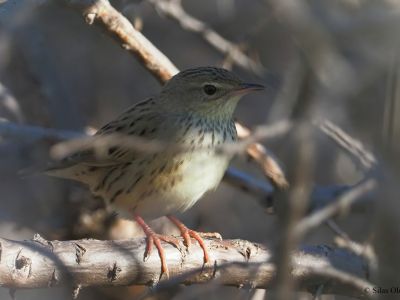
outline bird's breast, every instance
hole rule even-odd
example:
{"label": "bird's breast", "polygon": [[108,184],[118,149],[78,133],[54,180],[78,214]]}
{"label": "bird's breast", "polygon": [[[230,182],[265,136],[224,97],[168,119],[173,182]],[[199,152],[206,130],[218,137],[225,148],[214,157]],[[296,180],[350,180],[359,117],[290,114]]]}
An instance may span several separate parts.
{"label": "bird's breast", "polygon": [[180,210],[185,210],[192,206],[204,193],[217,187],[220,182],[229,163],[230,157],[213,153],[212,154],[204,152],[193,153],[189,160],[183,164],[179,172],[179,177],[181,178],[181,182],[176,186],[175,195],[183,200],[182,206]]}
{"label": "bird's breast", "polygon": [[[216,148],[224,143],[235,141],[235,134],[226,128],[221,126],[221,130],[215,130],[193,129],[176,141],[177,144],[187,146],[187,151],[158,153],[146,158],[146,163],[142,164],[140,160],[131,164],[126,176],[132,182],[128,185],[115,186],[109,195],[118,194],[118,198],[108,196],[104,197],[114,199],[114,205],[121,206],[146,217],[153,218],[184,211],[192,206],[208,191],[216,188],[220,182],[231,158],[230,154],[217,152]],[[120,189],[124,191],[119,193]]]}
{"label": "bird's breast", "polygon": [[192,151],[185,152],[180,154],[178,161],[183,162],[177,171],[177,177],[179,181],[171,192],[175,197],[181,201],[179,211],[183,211],[189,208],[208,191],[216,188],[220,182],[228,166],[231,156],[230,154],[217,151],[215,149],[224,143],[233,142],[236,138],[236,131],[227,125],[221,124],[221,127],[214,130],[207,130],[203,128],[192,130],[191,135],[186,136],[186,146],[193,146]]}

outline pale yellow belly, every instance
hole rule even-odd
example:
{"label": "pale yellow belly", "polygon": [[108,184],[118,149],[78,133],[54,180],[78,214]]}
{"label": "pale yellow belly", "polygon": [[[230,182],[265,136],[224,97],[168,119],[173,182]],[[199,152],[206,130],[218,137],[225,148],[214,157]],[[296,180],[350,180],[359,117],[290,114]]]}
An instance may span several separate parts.
{"label": "pale yellow belly", "polygon": [[[170,174],[152,182],[146,187],[145,181],[142,187],[131,193],[124,195],[118,199],[115,204],[118,207],[128,211],[142,216],[148,219],[154,219],[165,215],[183,212],[191,207],[208,191],[216,188],[220,182],[229,163],[230,158],[226,156],[216,155],[213,153],[199,152],[194,154],[190,159],[186,159],[175,174]],[[152,191],[150,194],[144,190]]]}

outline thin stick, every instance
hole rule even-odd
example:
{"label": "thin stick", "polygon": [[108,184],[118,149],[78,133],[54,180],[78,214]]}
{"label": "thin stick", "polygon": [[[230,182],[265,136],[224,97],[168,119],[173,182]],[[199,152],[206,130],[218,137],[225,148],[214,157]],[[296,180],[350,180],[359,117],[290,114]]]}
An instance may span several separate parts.
{"label": "thin stick", "polygon": [[367,181],[363,182],[349,190],[345,192],[334,202],[310,215],[299,222],[295,229],[296,235],[302,236],[308,232],[312,229],[317,227],[327,220],[343,210],[347,210],[354,202],[367,193],[375,188],[377,183],[374,179],[368,179]]}
{"label": "thin stick", "polygon": [[367,151],[361,142],[352,137],[336,125],[330,121],[326,120],[318,121],[317,120],[313,122],[318,128],[348,153],[358,161],[368,170],[376,166],[377,164],[377,160],[371,152]]}
{"label": "thin stick", "polygon": [[223,37],[204,22],[188,14],[183,8],[180,0],[172,0],[168,1],[162,0],[148,0],[159,12],[178,23],[183,29],[200,35],[202,38],[214,48],[223,54],[227,56],[230,61],[243,68],[258,74],[262,74],[265,70],[262,65],[249,57],[244,53],[242,51],[239,46]]}
{"label": "thin stick", "polygon": [[140,32],[134,28],[132,24],[106,0],[63,0],[63,2],[73,7],[78,9],[82,12],[86,22],[90,25],[95,23],[104,28],[106,32],[116,39],[126,51],[134,55],[145,68],[150,71],[159,82],[163,83],[170,79],[175,74],[179,71],[172,62]]}

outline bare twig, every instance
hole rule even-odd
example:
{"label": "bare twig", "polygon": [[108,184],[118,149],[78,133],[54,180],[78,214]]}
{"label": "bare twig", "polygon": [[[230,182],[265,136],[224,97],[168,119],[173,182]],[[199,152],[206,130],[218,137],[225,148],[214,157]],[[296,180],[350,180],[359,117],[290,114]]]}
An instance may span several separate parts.
{"label": "bare twig", "polygon": [[[300,272],[309,273],[318,278],[325,278],[325,282],[328,282],[333,279],[344,284],[350,284],[354,285],[358,289],[364,291],[365,295],[368,299],[377,299],[376,295],[373,294],[373,290],[371,290],[371,284],[367,281],[336,269],[328,266],[324,268],[311,267],[299,268]],[[324,289],[321,293],[330,293],[325,290],[326,285],[324,285]]]}
{"label": "bare twig", "polygon": [[334,243],[339,247],[344,248],[354,253],[359,256],[364,257],[368,264],[370,268],[375,271],[377,270],[377,258],[375,252],[370,243],[366,242],[361,244],[351,239],[349,235],[343,230],[340,227],[333,219],[329,219],[326,223],[337,235],[334,239]]}
{"label": "bare twig", "polygon": [[373,179],[368,179],[344,193],[336,201],[305,218],[296,226],[295,231],[297,235],[302,236],[308,232],[312,229],[317,227],[325,221],[339,213],[345,210],[348,210],[353,203],[359,198],[376,187],[376,181]]}
{"label": "bare twig", "polygon": [[321,121],[314,121],[314,124],[323,132],[340,146],[348,153],[358,161],[362,164],[365,169],[369,170],[377,165],[377,160],[371,152],[367,151],[361,142],[353,138],[336,125],[331,122],[327,120]]}
{"label": "bare twig", "polygon": [[[115,146],[122,147],[142,152],[158,152],[167,150],[172,152],[199,151],[209,151],[207,146],[202,147],[200,146],[193,150],[189,145],[187,146],[160,140],[150,140],[139,136],[125,135],[116,133],[114,134],[101,135],[85,137],[68,141],[55,145],[52,150],[53,157],[56,159],[62,159],[78,151],[91,149],[101,157],[106,154],[108,147]],[[216,152],[222,155],[229,155],[240,154],[249,150],[256,141],[267,138],[271,138],[282,134],[288,131],[290,127],[290,122],[282,121],[275,124],[259,126],[251,135],[237,142],[224,143],[216,147]],[[278,170],[265,170],[270,172],[275,171],[274,175],[279,171],[282,178],[283,175],[281,169]],[[268,156],[269,161],[273,159]],[[273,167],[277,169],[279,165]]]}
{"label": "bare twig", "polygon": [[314,144],[311,140],[309,127],[300,122],[295,130],[292,134],[298,148],[293,157],[293,162],[294,166],[291,177],[293,185],[286,197],[279,200],[284,201],[285,206],[281,221],[282,228],[280,232],[281,238],[278,245],[278,249],[276,259],[278,270],[276,281],[276,299],[289,299],[293,297],[293,293],[298,282],[294,281],[290,272],[294,264],[291,254],[297,247],[300,241],[300,236],[296,234],[296,229],[298,222],[307,211],[312,190],[312,186],[311,179],[313,175]]}
{"label": "bare twig", "polygon": [[[154,251],[147,261],[143,263],[143,255],[145,248],[145,239],[136,239],[113,241],[86,240],[68,241],[50,241],[43,243],[32,241],[15,241],[0,239],[2,253],[0,267],[0,285],[11,288],[35,288],[62,285],[66,283],[81,287],[92,286],[116,286],[136,284],[143,285],[153,285],[158,282],[160,271],[160,259]],[[271,255],[268,249],[260,245],[241,240],[204,240],[208,248],[212,263],[203,267],[203,253],[200,247],[192,246],[190,253],[185,252],[183,244],[181,251],[168,244],[163,244],[168,260],[171,278],[185,284],[198,283],[212,281],[225,285],[239,286],[249,284],[256,288],[268,288],[275,273],[275,267],[270,261]],[[294,267],[291,275],[302,284],[299,288],[311,290],[326,282],[324,292],[360,297],[366,296],[364,290],[371,285],[366,281],[367,275],[363,260],[344,250],[320,246],[316,247],[308,247],[293,253]],[[327,274],[319,279],[315,277],[315,273],[321,272],[320,269],[336,270],[334,276]],[[355,281],[345,280],[352,277]]]}
{"label": "bare twig", "polygon": [[392,50],[393,52],[390,58],[389,68],[387,77],[386,95],[384,103],[384,109],[382,135],[382,139],[385,149],[386,150],[394,153],[398,153],[399,147],[398,139],[400,132],[400,126],[398,115],[399,115],[400,99],[399,93],[400,75],[399,77],[400,69],[400,61],[398,52],[397,48]]}
{"label": "bare twig", "polygon": [[[345,193],[349,191],[354,187],[358,185],[357,183],[353,185],[316,185],[313,190],[311,197],[309,208],[310,212],[316,211],[337,201],[337,199]],[[352,211],[363,212],[367,209],[372,207],[375,200],[376,196],[372,190],[370,193],[364,194],[362,198],[357,199],[351,206]]]}
{"label": "bare twig", "polygon": [[[266,148],[262,144],[255,142],[263,135],[263,131],[269,130],[265,127],[266,128],[259,127],[256,133],[252,134],[250,130],[241,124],[236,121],[236,126],[239,138],[248,140],[247,149],[246,148],[247,153],[255,162],[261,166],[263,170],[265,175],[271,182],[275,186],[283,189],[287,188],[289,184],[282,169],[276,160],[268,153]],[[290,122],[286,121],[277,122],[275,131],[277,134],[281,134],[289,130],[291,126]]]}
{"label": "bare twig", "polygon": [[[234,186],[239,188],[248,193],[262,199],[268,199],[273,194],[274,190],[273,186],[264,180],[258,179],[253,177],[248,174],[233,167],[229,167],[224,176],[224,181]],[[271,198],[269,203],[260,203],[268,209],[272,209],[273,203]]]}
{"label": "bare twig", "polygon": [[92,150],[97,158],[100,159],[106,157],[108,148],[113,146],[124,147],[131,150],[146,153],[154,153],[159,152],[168,147],[169,150],[178,152],[187,150],[186,148],[157,140],[151,140],[138,136],[128,136],[116,133],[112,134],[91,136],[85,136],[80,138],[63,141],[53,146],[50,152],[51,156],[56,160],[60,160],[80,151],[88,150]]}
{"label": "bare twig", "polygon": [[377,268],[377,258],[374,250],[371,245],[367,243],[363,244],[361,244],[347,238],[344,238],[340,236],[336,236],[334,240],[335,244],[339,247],[344,248],[354,253],[358,256],[363,257],[368,261],[368,265],[370,266],[370,269],[376,270]]}
{"label": "bare twig", "polygon": [[268,125],[263,125],[256,128],[251,132],[245,128],[241,125],[239,125],[240,129],[240,134],[241,140],[235,143],[231,144],[226,144],[221,148],[224,153],[230,153],[234,154],[241,153],[245,152],[247,148],[256,148],[260,151],[264,151],[264,149],[259,149],[256,143],[264,139],[282,135],[286,133],[291,129],[292,125],[288,120],[284,120]]}
{"label": "bare twig", "polygon": [[3,106],[6,110],[12,114],[12,116],[17,120],[15,121],[22,122],[24,119],[24,117],[19,104],[15,97],[12,94],[1,82],[0,85],[0,107]]}
{"label": "bare twig", "polygon": [[228,57],[230,61],[243,68],[259,74],[263,73],[265,70],[263,66],[243,53],[239,46],[234,44],[220,35],[204,22],[188,14],[183,8],[181,4],[181,0],[148,0],[159,12],[177,22],[185,30],[199,34],[201,37],[213,47]]}
{"label": "bare twig", "polygon": [[300,242],[300,237],[294,233],[298,222],[307,212],[312,191],[315,163],[315,142],[312,137],[310,129],[306,121],[308,116],[310,115],[311,105],[315,99],[312,95],[312,85],[315,79],[313,73],[303,61],[299,59],[304,71],[299,81],[298,90],[295,97],[290,115],[291,121],[295,123],[295,126],[289,137],[291,143],[294,149],[289,162],[292,167],[289,176],[293,187],[287,193],[283,193],[281,199],[283,207],[280,221],[281,225],[277,250],[276,261],[277,265],[276,292],[274,299],[288,299],[292,298],[296,289],[297,282],[292,279],[290,272],[294,264],[291,254],[298,246]]}
{"label": "bare twig", "polygon": [[314,300],[321,300],[321,297],[323,292],[324,284],[321,284],[318,288],[316,292],[315,291]]}
{"label": "bare twig", "polygon": [[22,125],[0,119],[0,136],[24,140],[24,141],[29,140],[48,139],[56,141],[60,141],[69,139],[78,138],[83,136],[83,134],[75,131],[69,131],[42,127],[30,125]]}
{"label": "bare twig", "polygon": [[106,32],[116,39],[124,49],[133,54],[144,66],[148,70],[162,83],[166,81],[179,71],[170,60],[144,36],[137,30],[133,26],[133,25],[106,0],[61,0],[65,3],[79,9],[82,12],[86,22],[90,25],[95,22],[102,27],[106,29]]}
{"label": "bare twig", "polygon": [[342,229],[340,227],[333,219],[328,219],[326,222],[327,226],[339,237],[342,239],[344,239],[350,242],[352,242],[348,234]]}

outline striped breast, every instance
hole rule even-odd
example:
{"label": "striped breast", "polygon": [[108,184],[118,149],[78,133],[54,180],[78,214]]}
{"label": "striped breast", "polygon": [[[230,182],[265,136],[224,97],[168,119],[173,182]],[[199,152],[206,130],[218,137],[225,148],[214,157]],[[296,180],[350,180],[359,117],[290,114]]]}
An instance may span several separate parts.
{"label": "striped breast", "polygon": [[187,146],[190,151],[178,153],[161,153],[144,155],[130,162],[109,168],[104,173],[100,181],[102,188],[92,191],[102,196],[115,206],[147,218],[155,218],[165,215],[183,211],[191,207],[206,192],[217,187],[229,163],[230,155],[216,153],[215,148],[226,142],[233,142],[236,138],[236,130],[233,122],[218,122],[210,124],[192,120],[190,128],[183,126],[175,141],[177,143]]}

